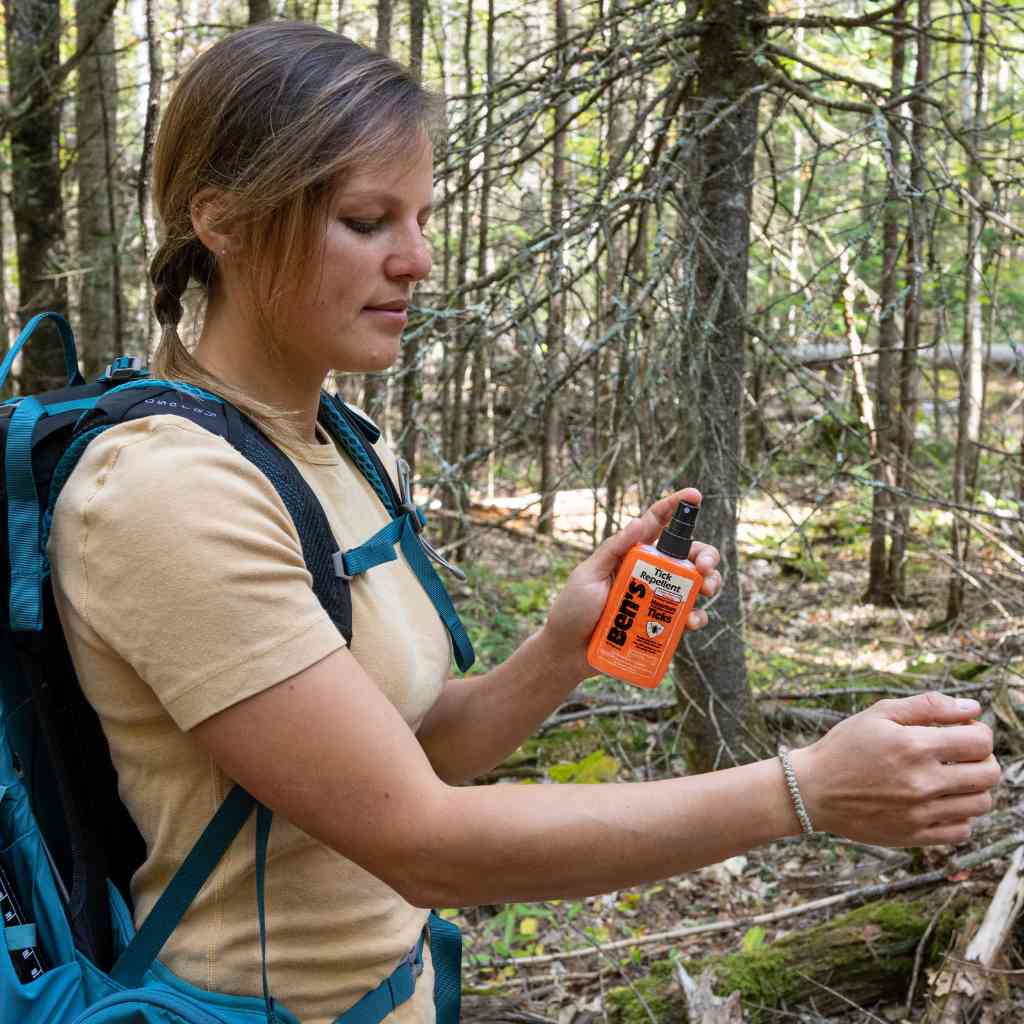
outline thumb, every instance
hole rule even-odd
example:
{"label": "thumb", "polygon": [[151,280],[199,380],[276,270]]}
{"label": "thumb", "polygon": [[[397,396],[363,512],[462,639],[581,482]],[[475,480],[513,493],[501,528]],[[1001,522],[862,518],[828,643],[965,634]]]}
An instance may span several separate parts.
{"label": "thumb", "polygon": [[969,722],[977,717],[981,709],[980,704],[975,700],[967,698],[955,698],[936,692],[925,692],[907,698],[884,700],[877,702],[871,710],[885,718],[902,725],[930,725],[955,724]]}

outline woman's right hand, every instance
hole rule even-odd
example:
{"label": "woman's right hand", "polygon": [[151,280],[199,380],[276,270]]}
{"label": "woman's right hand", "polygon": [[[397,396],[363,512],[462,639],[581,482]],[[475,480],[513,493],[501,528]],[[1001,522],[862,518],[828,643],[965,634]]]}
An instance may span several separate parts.
{"label": "woman's right hand", "polygon": [[981,710],[977,702],[929,692],[902,699],[883,700],[836,726],[819,741],[790,755],[807,811],[815,828],[857,840],[888,846],[916,846],[965,842],[971,835],[971,820],[988,812],[992,806],[991,789],[1000,781],[1001,771],[994,757],[992,730],[975,719]]}

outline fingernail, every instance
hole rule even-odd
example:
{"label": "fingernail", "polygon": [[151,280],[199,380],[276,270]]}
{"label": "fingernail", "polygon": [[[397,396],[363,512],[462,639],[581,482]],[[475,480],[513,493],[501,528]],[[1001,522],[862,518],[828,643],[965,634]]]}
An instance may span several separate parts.
{"label": "fingernail", "polygon": [[958,698],[956,701],[957,710],[965,712],[973,712],[981,709],[979,702],[973,699],[965,698]]}

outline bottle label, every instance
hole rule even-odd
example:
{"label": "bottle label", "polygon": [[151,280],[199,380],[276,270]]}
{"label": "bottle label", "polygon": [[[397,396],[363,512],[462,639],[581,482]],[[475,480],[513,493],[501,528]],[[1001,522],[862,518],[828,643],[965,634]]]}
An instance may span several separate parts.
{"label": "bottle label", "polygon": [[692,580],[650,563],[638,559],[633,567],[629,581],[616,613],[603,638],[600,654],[611,663],[642,674],[657,674],[666,649],[666,642],[672,634],[673,621],[689,596],[694,584]]}

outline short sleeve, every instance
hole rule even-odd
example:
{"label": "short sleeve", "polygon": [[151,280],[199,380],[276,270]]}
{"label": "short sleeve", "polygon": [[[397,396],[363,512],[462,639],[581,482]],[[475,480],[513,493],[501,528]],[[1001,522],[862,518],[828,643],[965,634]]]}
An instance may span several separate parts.
{"label": "short sleeve", "polygon": [[161,415],[114,426],[91,443],[57,501],[49,549],[55,585],[63,603],[105,645],[130,664],[184,731],[226,708],[298,673],[344,645],[342,637],[315,595],[294,524],[278,494],[265,476],[224,440],[181,418]]}

